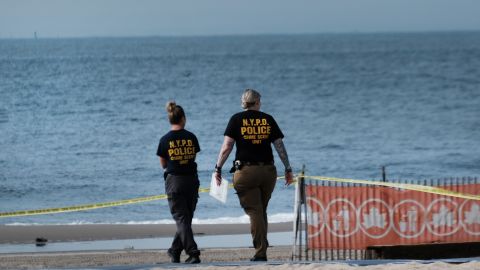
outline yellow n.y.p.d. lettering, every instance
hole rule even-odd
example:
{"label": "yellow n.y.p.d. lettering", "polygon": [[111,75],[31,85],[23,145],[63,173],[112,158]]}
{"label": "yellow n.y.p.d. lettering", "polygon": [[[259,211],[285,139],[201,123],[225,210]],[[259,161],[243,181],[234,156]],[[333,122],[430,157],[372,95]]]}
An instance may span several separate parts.
{"label": "yellow n.y.p.d. lettering", "polygon": [[263,118],[261,119],[242,119],[242,126],[246,127],[249,126],[264,126],[268,125],[268,123],[267,119]]}
{"label": "yellow n.y.p.d. lettering", "polygon": [[182,139],[180,140],[169,141],[169,148],[173,148],[189,146],[189,147],[193,146],[193,141],[189,139],[189,140]]}

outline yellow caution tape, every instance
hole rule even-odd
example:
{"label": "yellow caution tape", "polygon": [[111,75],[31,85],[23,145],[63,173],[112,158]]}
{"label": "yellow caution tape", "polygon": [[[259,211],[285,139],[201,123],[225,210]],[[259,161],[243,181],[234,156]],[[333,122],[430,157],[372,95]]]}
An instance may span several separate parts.
{"label": "yellow caution tape", "polygon": [[[127,205],[159,200],[167,199],[167,194],[158,195],[129,199],[109,202],[90,204],[78,205],[66,207],[56,208],[51,208],[32,210],[25,210],[21,211],[9,212],[0,213],[0,218],[16,217],[23,216],[39,215],[48,214],[52,214],[70,212],[83,211],[96,209]],[[200,188],[199,191],[200,193],[204,192],[208,192],[211,190],[208,188]],[[233,187],[232,183],[228,187]]]}
{"label": "yellow caution tape", "polygon": [[102,208],[118,206],[139,203],[158,200],[167,198],[167,195],[161,194],[163,195],[158,195],[131,199],[100,203],[92,204],[79,205],[67,207],[57,208],[52,208],[33,210],[27,210],[21,211],[0,213],[0,218],[12,217],[25,216],[36,215],[49,214],[69,212],[82,211]]}
{"label": "yellow caution tape", "polygon": [[345,183],[360,184],[380,186],[390,187],[423,192],[428,193],[453,197],[472,200],[480,200],[480,195],[468,194],[445,189],[437,187],[420,185],[416,184],[397,183],[377,181],[365,180],[360,180],[341,178],[328,177],[320,176],[300,176],[305,178],[323,181],[338,182]]}
{"label": "yellow caution tape", "polygon": [[[60,213],[91,210],[95,209],[119,206],[166,199],[168,195],[163,194],[159,195],[144,197],[109,202],[90,204],[80,205],[58,208],[51,208],[0,213],[0,218],[14,217]],[[411,184],[397,183],[363,180],[317,176],[312,176],[300,175],[296,177],[302,177],[310,179],[325,181],[359,184],[383,186],[417,191],[460,198],[474,200],[480,200],[480,195],[466,194],[440,188],[436,187]],[[209,192],[210,188],[200,188],[198,192]],[[276,179],[282,179],[285,177],[281,176]],[[229,188],[234,187],[230,183]]]}

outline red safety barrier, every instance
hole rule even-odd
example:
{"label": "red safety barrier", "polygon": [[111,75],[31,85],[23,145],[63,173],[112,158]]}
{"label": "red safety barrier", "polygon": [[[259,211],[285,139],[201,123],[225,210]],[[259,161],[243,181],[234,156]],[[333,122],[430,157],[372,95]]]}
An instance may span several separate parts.
{"label": "red safety barrier", "polygon": [[[307,208],[308,230],[308,249],[362,250],[375,245],[402,245],[436,243],[451,243],[480,241],[480,201],[467,200],[454,197],[431,194],[417,191],[404,190],[378,186],[324,186],[314,185],[310,183],[305,186]],[[441,186],[442,188],[470,194],[480,194],[480,184],[466,184],[462,185]]]}

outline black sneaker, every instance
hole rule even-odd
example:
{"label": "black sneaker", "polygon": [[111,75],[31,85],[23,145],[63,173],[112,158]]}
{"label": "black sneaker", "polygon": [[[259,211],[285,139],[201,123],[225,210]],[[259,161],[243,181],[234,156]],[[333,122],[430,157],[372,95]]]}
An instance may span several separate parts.
{"label": "black sneaker", "polygon": [[179,253],[175,253],[169,249],[168,251],[167,249],[167,254],[170,258],[172,263],[180,263],[180,255]]}
{"label": "black sneaker", "polygon": [[250,261],[267,261],[267,258],[265,257],[255,257],[255,256],[251,258]]}
{"label": "black sneaker", "polygon": [[200,257],[199,259],[199,255],[190,255],[185,261],[185,263],[190,264],[197,264],[201,262]]}

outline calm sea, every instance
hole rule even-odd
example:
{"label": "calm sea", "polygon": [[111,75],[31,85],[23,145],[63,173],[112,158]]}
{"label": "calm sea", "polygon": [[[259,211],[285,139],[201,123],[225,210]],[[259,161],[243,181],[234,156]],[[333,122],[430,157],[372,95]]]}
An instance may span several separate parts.
{"label": "calm sea", "polygon": [[[401,180],[434,179],[455,176],[480,176],[480,32],[455,33],[347,34],[260,36],[59,39],[17,40],[0,40],[0,212],[65,206],[118,200],[164,193],[164,183],[156,152],[158,140],[169,128],[164,109],[165,103],[172,98],[186,109],[187,129],[195,133],[199,139],[202,150],[197,159],[202,186],[207,187],[223,138],[223,133],[230,115],[240,110],[240,96],[244,88],[256,88],[262,93],[262,110],[274,116],[285,134],[285,143],[295,172],[305,163],[308,174],[363,179],[381,179],[381,166],[386,166],[387,178]],[[160,223],[172,222],[165,200],[141,204],[73,213],[0,219],[0,224]],[[196,216],[199,223],[248,222],[232,190],[226,205],[216,202],[205,194],[201,195]],[[285,188],[279,183],[270,204],[269,213],[272,222],[292,219],[294,187]],[[279,173],[284,167],[276,156]]]}

